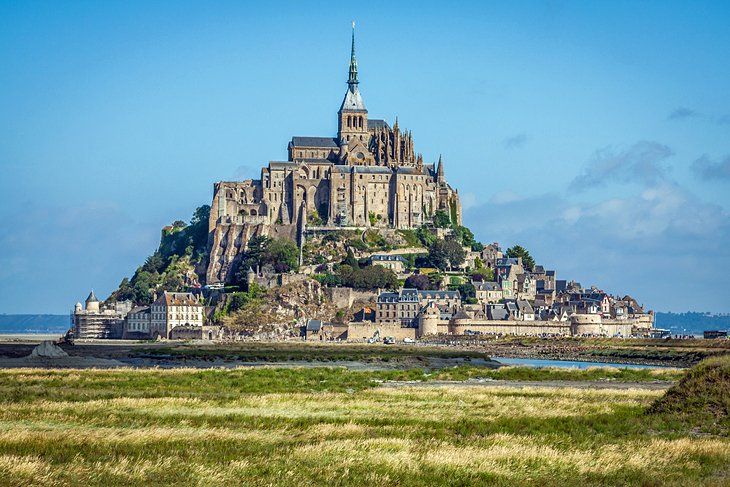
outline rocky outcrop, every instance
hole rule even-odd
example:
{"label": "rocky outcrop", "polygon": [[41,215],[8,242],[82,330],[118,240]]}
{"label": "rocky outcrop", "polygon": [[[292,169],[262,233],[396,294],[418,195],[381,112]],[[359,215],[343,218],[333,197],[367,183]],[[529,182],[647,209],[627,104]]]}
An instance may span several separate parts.
{"label": "rocky outcrop", "polygon": [[59,358],[68,357],[68,354],[64,350],[59,347],[52,341],[47,340],[42,342],[34,348],[29,357]]}

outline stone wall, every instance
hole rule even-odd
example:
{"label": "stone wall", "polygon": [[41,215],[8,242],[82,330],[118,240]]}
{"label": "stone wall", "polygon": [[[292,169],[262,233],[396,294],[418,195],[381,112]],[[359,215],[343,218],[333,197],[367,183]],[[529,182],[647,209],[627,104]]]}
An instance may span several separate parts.
{"label": "stone wall", "polygon": [[396,340],[401,341],[405,338],[416,339],[417,328],[403,328],[398,324],[378,324],[370,322],[351,322],[348,327],[347,338],[348,341],[365,341],[374,335],[376,331],[380,332],[379,340],[387,336],[393,336]]}
{"label": "stone wall", "polygon": [[375,301],[378,295],[377,291],[363,290],[356,290],[349,288],[329,287],[325,289],[325,294],[336,307],[340,309],[350,308],[356,301],[367,302]]}

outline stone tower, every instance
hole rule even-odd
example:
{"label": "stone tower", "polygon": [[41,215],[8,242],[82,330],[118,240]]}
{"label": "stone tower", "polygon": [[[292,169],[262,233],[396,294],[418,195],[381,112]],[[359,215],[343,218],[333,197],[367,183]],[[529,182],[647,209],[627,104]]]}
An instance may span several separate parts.
{"label": "stone tower", "polygon": [[368,112],[360,95],[358,85],[359,84],[358,77],[357,64],[355,54],[355,24],[353,21],[352,28],[352,38],[351,57],[349,69],[348,88],[340,109],[338,113],[338,136],[341,144],[346,143],[355,138],[366,145],[371,137],[368,131]]}
{"label": "stone tower", "polygon": [[418,336],[420,337],[437,334],[438,326],[438,322],[440,315],[440,311],[434,302],[429,302],[425,308],[421,312],[419,319]]}
{"label": "stone tower", "polygon": [[95,295],[94,291],[92,290],[87,298],[85,302],[87,312],[99,312],[100,310],[99,302]]}

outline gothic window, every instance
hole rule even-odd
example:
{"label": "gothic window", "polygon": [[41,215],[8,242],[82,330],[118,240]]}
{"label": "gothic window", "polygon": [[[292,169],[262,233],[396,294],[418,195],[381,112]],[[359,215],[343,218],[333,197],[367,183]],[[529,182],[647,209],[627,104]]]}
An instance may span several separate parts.
{"label": "gothic window", "polygon": [[351,118],[349,115],[347,118],[347,127],[351,127]]}

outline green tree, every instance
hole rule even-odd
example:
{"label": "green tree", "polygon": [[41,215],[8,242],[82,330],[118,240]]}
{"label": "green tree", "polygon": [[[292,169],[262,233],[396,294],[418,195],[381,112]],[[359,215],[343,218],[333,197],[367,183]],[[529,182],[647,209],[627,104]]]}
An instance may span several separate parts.
{"label": "green tree", "polygon": [[426,290],[431,288],[431,282],[427,275],[420,274],[413,274],[407,278],[404,284],[404,287],[409,288],[413,288],[421,290]]}
{"label": "green tree", "polygon": [[349,266],[353,269],[359,269],[359,265],[358,261],[354,256],[353,251],[349,248],[348,247],[347,254],[347,255],[345,259],[342,263]]}
{"label": "green tree", "polygon": [[448,265],[448,257],[446,251],[444,239],[436,239],[429,248],[429,252],[427,262],[429,266],[443,271],[447,269]]}
{"label": "green tree", "polygon": [[535,265],[535,261],[526,249],[519,245],[515,245],[507,250],[506,255],[511,258],[522,258],[522,263],[526,270],[532,271]]}
{"label": "green tree", "polygon": [[283,239],[274,238],[268,241],[265,247],[264,254],[264,263],[271,264],[277,273],[282,273],[298,270],[299,254],[299,248],[293,240],[283,238]]}
{"label": "green tree", "polygon": [[434,215],[433,220],[434,225],[438,228],[448,228],[451,224],[451,220],[448,214],[443,210],[437,210]]}
{"label": "green tree", "polygon": [[444,250],[450,267],[452,268],[461,266],[464,262],[466,257],[466,253],[461,244],[455,240],[446,240],[444,246]]}

